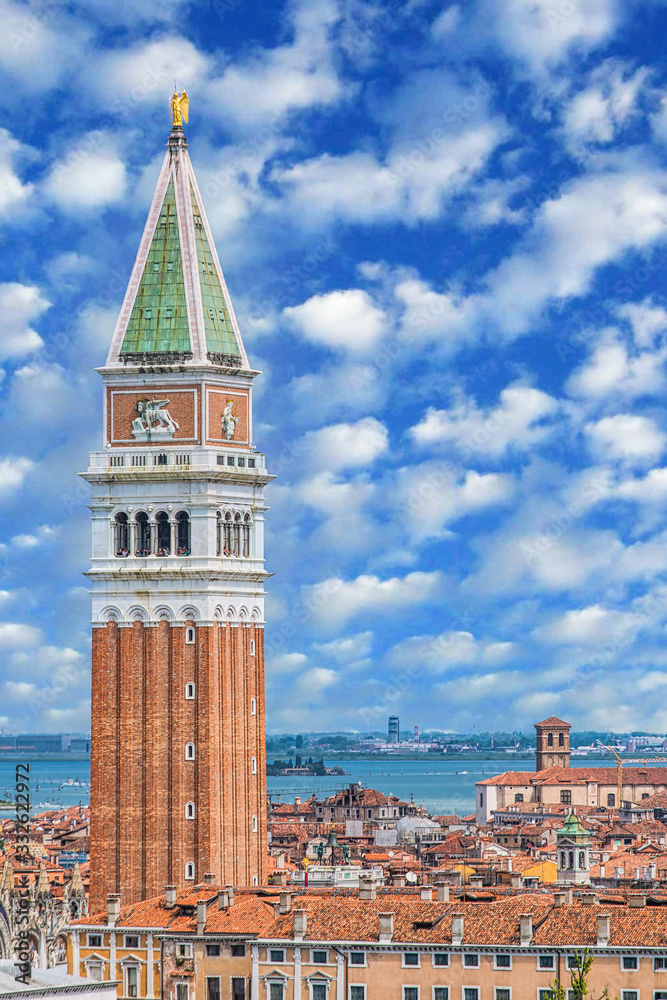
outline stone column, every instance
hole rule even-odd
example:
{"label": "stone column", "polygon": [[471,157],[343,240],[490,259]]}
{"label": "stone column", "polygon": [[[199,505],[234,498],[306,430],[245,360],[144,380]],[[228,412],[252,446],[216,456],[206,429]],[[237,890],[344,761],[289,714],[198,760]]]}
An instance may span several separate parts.
{"label": "stone column", "polygon": [[337,964],[336,987],[336,1000],[345,1000],[344,960],[344,956],[337,952],[336,959]]}
{"label": "stone column", "polygon": [[[116,961],[116,933],[111,929],[110,936],[109,961],[109,977],[111,981],[116,980],[117,976]],[[123,991],[124,993],[124,986]]]}
{"label": "stone column", "polygon": [[170,549],[170,555],[173,556],[176,554],[176,544],[177,540],[176,529],[176,521],[170,518],[169,523]]}
{"label": "stone column", "polygon": [[72,944],[72,968],[69,972],[76,976],[80,976],[80,931],[73,931],[71,936]]}
{"label": "stone column", "polygon": [[151,933],[147,933],[146,956],[147,968],[146,997],[150,999],[154,997],[154,970],[153,947],[153,937]]}
{"label": "stone column", "polygon": [[251,974],[251,1000],[259,1000],[259,949],[257,945],[252,945],[251,954],[252,969]]}
{"label": "stone column", "polygon": [[294,952],[294,1000],[301,1000],[301,950],[299,947],[295,947]]}

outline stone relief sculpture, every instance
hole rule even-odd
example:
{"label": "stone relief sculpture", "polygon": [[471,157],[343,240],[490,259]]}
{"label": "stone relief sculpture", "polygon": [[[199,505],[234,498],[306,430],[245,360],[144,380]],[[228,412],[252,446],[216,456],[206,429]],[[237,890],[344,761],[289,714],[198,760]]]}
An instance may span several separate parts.
{"label": "stone relief sculpture", "polygon": [[232,413],[233,401],[228,399],[222,415],[222,430],[224,440],[230,441],[234,440],[236,426],[239,422],[240,418]]}
{"label": "stone relief sculpture", "polygon": [[139,416],[132,421],[132,433],[137,441],[158,441],[172,438],[179,426],[166,408],[170,400],[156,400],[140,399],[136,406]]}

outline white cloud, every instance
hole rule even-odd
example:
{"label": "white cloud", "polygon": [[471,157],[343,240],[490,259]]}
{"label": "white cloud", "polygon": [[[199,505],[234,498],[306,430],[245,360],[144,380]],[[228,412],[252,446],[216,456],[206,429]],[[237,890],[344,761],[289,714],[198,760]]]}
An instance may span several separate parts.
{"label": "white cloud", "polygon": [[16,162],[30,151],[18,141],[4,128],[0,128],[0,217],[11,219],[14,213],[25,206],[33,191],[33,185],[29,183],[24,184],[16,171]]}
{"label": "white cloud", "polygon": [[666,440],[665,434],[652,419],[634,414],[618,414],[587,425],[585,429],[594,451],[603,457],[642,464],[656,460],[664,451]]}
{"label": "white cloud", "polygon": [[640,303],[627,303],[617,307],[617,315],[629,321],[632,327],[636,344],[640,347],[653,347],[661,334],[667,332],[667,309],[655,303],[654,297],[648,297]]}
{"label": "white cloud", "polygon": [[618,131],[638,113],[638,101],[649,74],[647,68],[640,68],[633,72],[629,66],[618,60],[608,58],[590,73],[586,87],[574,96],[564,110],[563,126],[568,146],[576,154],[590,145],[611,143]]}
{"label": "white cloud", "polygon": [[332,470],[361,467],[367,468],[388,449],[389,437],[387,429],[382,423],[372,417],[365,417],[355,423],[340,423],[309,432],[305,435],[304,444],[313,464]]}
{"label": "white cloud", "polygon": [[41,633],[39,629],[25,624],[4,622],[0,622],[0,648],[7,650],[11,650],[34,646],[41,639]]}
{"label": "white cloud", "polygon": [[304,588],[304,604],[316,611],[319,622],[326,628],[336,628],[358,615],[390,612],[420,604],[430,600],[436,596],[442,584],[442,576],[439,571],[410,573],[404,577],[395,577],[383,580],[373,575],[362,575],[348,582],[340,578],[331,578]]}
{"label": "white cloud", "polygon": [[272,675],[275,674],[290,674],[299,671],[307,664],[308,660],[304,653],[294,652],[270,657],[267,664],[267,672]]}
{"label": "white cloud", "polygon": [[12,536],[11,541],[15,547],[23,549],[30,549],[35,548],[48,541],[54,539],[58,530],[48,525],[41,525],[34,534],[25,533]]}
{"label": "white cloud", "polygon": [[586,362],[572,373],[565,386],[567,392],[575,396],[599,399],[614,393],[626,398],[658,393],[663,389],[665,382],[664,365],[667,355],[665,351],[656,352],[644,351],[631,356],[625,345],[614,334],[612,330],[603,335]]}
{"label": "white cloud", "polygon": [[515,644],[508,642],[492,642],[485,640],[478,640],[471,632],[450,630],[435,636],[423,635],[410,637],[398,643],[388,651],[387,661],[396,666],[415,665],[435,673],[441,673],[458,666],[473,666],[504,663],[515,653]]}
{"label": "white cloud", "polygon": [[313,649],[318,653],[339,663],[346,668],[354,667],[360,661],[365,662],[372,650],[373,634],[372,630],[359,633],[339,638],[327,643],[313,643]]}
{"label": "white cloud", "polygon": [[667,500],[667,468],[653,468],[642,478],[628,479],[619,483],[616,488],[615,494],[624,499],[633,500],[639,503],[657,504],[662,506]]}
{"label": "white cloud", "polygon": [[478,304],[479,313],[510,337],[525,333],[548,302],[584,295],[589,291],[597,269],[632,249],[640,250],[648,247],[667,233],[667,173],[639,164],[629,169],[622,160],[620,169],[607,169],[578,178],[558,197],[545,201],[537,214],[534,225],[520,249],[501,263],[486,279],[489,292]]}
{"label": "white cloud", "polygon": [[40,317],[52,304],[45,299],[37,286],[23,284],[16,282],[0,283],[0,313],[3,323],[3,334],[0,344],[0,359],[23,357],[37,350],[43,343],[42,339],[30,324]]}
{"label": "white cloud", "polygon": [[97,209],[117,201],[123,197],[126,187],[126,170],[124,162],[116,151],[114,142],[104,132],[91,132],[78,143],[68,150],[64,158],[53,165],[43,185],[43,192],[47,198],[66,211]]}
{"label": "white cloud", "polygon": [[384,312],[374,304],[367,292],[356,289],[348,289],[314,296],[298,306],[284,309],[283,314],[299,331],[306,340],[338,350],[345,349],[356,352],[365,352],[375,346],[386,328],[386,318]]}
{"label": "white cloud", "polygon": [[547,625],[538,628],[534,634],[544,642],[559,644],[593,644],[613,641],[615,637],[625,636],[641,625],[641,618],[636,614],[608,609],[600,605],[593,605],[585,608],[567,611]]}
{"label": "white cloud", "polygon": [[145,104],[159,104],[164,108],[165,130],[170,123],[168,101],[174,83],[174,71],[178,74],[178,83],[194,94],[203,89],[206,76],[210,68],[210,57],[198,50],[192,42],[176,34],[148,41],[141,41],[130,47],[124,46],[105,53],[98,53],[85,71],[85,85],[105,102],[110,112],[129,119],[138,108]]}
{"label": "white cloud", "polygon": [[473,325],[477,314],[474,299],[465,299],[453,292],[436,293],[426,282],[412,277],[398,280],[394,291],[397,301],[402,305],[401,336],[403,342],[420,344],[434,342],[445,355],[453,354],[463,345],[474,339]]}
{"label": "white cloud", "polygon": [[247,58],[235,60],[210,87],[209,98],[211,110],[225,120],[254,126],[298,110],[335,103],[341,96],[343,88],[333,65],[331,30],[338,18],[337,4],[328,0],[302,1],[293,6],[293,42],[271,49],[260,49]]}
{"label": "white cloud", "polygon": [[66,15],[55,7],[46,12],[29,5],[3,0],[0,4],[0,16],[5,40],[0,57],[0,64],[6,77],[15,82],[23,90],[33,93],[49,89],[59,84],[66,73],[71,74],[72,68],[82,64],[92,30]]}
{"label": "white cloud", "polygon": [[24,457],[8,456],[0,457],[0,495],[6,496],[20,489],[22,486],[27,475],[34,468],[34,463],[29,459]]}
{"label": "white cloud", "polygon": [[493,0],[480,0],[475,26],[479,32],[494,39],[510,57],[518,61],[532,74],[541,77],[574,53],[585,52],[601,43],[611,35],[617,23],[617,0],[579,0],[575,3],[565,3],[561,0],[508,0],[500,5]]}
{"label": "white cloud", "polygon": [[430,406],[420,423],[411,428],[411,435],[417,444],[424,446],[451,444],[468,454],[484,455],[496,459],[509,450],[524,450],[537,444],[553,431],[554,423],[548,419],[555,416],[559,404],[549,395],[532,387],[516,384],[501,390],[499,406],[485,410],[479,408],[474,400],[464,397],[450,410],[439,410]]}

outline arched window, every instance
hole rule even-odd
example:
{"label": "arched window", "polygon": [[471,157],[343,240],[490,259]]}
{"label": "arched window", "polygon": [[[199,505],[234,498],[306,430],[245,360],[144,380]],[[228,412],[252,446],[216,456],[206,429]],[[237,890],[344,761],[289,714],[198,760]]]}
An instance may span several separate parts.
{"label": "arched window", "polygon": [[258,876],[259,875],[255,874],[253,876],[253,886],[258,886]]}
{"label": "arched window", "polygon": [[252,830],[255,834],[256,833],[258,829],[257,816],[253,814],[252,819]]}
{"label": "arched window", "polygon": [[195,760],[195,747],[194,743],[187,743],[185,749],[185,760]]}
{"label": "arched window", "polygon": [[579,855],[579,868],[581,869],[585,869],[586,865],[585,858],[585,852],[580,850]]}
{"label": "arched window", "polygon": [[570,850],[569,855],[569,869],[573,870],[575,866],[574,857],[574,852]]}
{"label": "arched window", "polygon": [[114,522],[114,549],[116,557],[127,557],[130,553],[130,534],[127,514],[123,512],[119,512],[115,517]]}
{"label": "arched window", "polygon": [[558,743],[559,747],[563,747],[564,745],[564,734],[561,732],[558,737]]}
{"label": "arched window", "polygon": [[190,521],[188,513],[180,510],[176,515],[177,529],[177,555],[182,556],[188,556],[191,554],[190,535]]}
{"label": "arched window", "polygon": [[250,654],[251,656],[255,656],[256,652],[256,644],[254,639],[251,639],[250,644]]}
{"label": "arched window", "polygon": [[256,698],[252,697],[250,702],[251,710],[251,714],[252,716],[256,715]]}
{"label": "arched window", "polygon": [[553,739],[553,734],[549,732],[547,739],[547,746],[552,748],[554,744]]}
{"label": "arched window", "polygon": [[232,518],[231,513],[227,512],[224,518],[223,532],[224,536],[223,553],[226,557],[232,555]]}
{"label": "arched window", "polygon": [[250,515],[246,513],[243,523],[242,532],[242,551],[243,557],[248,558],[250,555],[250,540],[251,520]]}
{"label": "arched window", "polygon": [[136,555],[140,557],[148,557],[151,553],[151,545],[150,526],[147,514],[141,510],[136,516],[135,543]]}
{"label": "arched window", "polygon": [[560,854],[560,865],[561,869],[565,869],[566,865],[566,854],[563,850]]}
{"label": "arched window", "polygon": [[195,806],[194,802],[187,802],[185,806],[185,818],[191,820],[195,818]]}
{"label": "arched window", "polygon": [[194,880],[195,876],[195,867],[193,862],[187,862],[185,865],[185,871],[184,876],[186,880]]}
{"label": "arched window", "polygon": [[222,527],[222,517],[219,510],[216,515],[216,552],[217,556],[221,555],[223,550]]}
{"label": "arched window", "polygon": [[165,512],[159,512],[156,516],[156,531],[157,535],[156,542],[156,554],[161,557],[168,556],[171,550],[171,534],[168,514]]}
{"label": "arched window", "polygon": [[194,700],[195,696],[195,683],[190,682],[185,685],[185,696],[186,700]]}
{"label": "arched window", "polygon": [[255,757],[251,757],[251,772],[253,775],[257,774],[257,762]]}
{"label": "arched window", "polygon": [[186,628],[185,633],[185,640],[186,644],[195,644],[195,628],[190,626]]}
{"label": "arched window", "polygon": [[242,521],[240,513],[236,513],[234,517],[232,537],[232,556],[239,557],[241,553],[241,527]]}

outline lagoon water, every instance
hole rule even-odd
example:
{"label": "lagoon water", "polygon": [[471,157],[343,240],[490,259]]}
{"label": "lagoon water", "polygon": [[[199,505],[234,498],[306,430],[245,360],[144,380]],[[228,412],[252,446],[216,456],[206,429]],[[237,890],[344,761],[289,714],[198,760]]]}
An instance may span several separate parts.
{"label": "lagoon water", "polygon": [[[434,759],[425,755],[416,760],[358,759],[324,761],[330,766],[339,765],[347,772],[346,776],[291,776],[267,778],[268,792],[274,800],[291,801],[296,794],[305,799],[314,792],[320,797],[330,794],[355,781],[408,801],[412,799],[433,814],[455,813],[460,816],[471,813],[475,807],[475,782],[507,770],[534,770],[534,760],[510,757],[488,760],[476,756],[462,760]],[[68,757],[41,755],[3,755],[0,759],[0,797],[14,799],[15,769],[17,760],[26,760],[30,765],[30,779],[32,812],[90,802],[90,760],[82,756]],[[614,761],[605,759],[573,757],[573,767],[613,766]],[[80,785],[65,785],[68,779],[84,783]]]}

